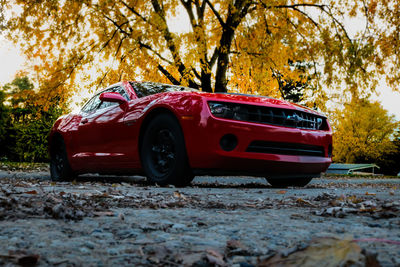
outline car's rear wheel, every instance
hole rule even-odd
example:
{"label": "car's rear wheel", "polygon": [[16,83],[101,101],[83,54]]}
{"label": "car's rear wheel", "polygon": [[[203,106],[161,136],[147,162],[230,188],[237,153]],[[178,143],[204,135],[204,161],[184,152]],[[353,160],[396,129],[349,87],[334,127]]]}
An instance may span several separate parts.
{"label": "car's rear wheel", "polygon": [[50,168],[51,179],[54,181],[62,181],[71,180],[76,177],[70,166],[67,155],[65,144],[63,138],[57,138],[52,145],[51,151]]}
{"label": "car's rear wheel", "polygon": [[269,183],[275,188],[285,188],[290,186],[299,187],[303,187],[307,185],[312,179],[314,177],[307,177],[303,178],[266,178],[268,182]]}
{"label": "car's rear wheel", "polygon": [[190,184],[194,177],[189,166],[186,151],[183,133],[177,120],[172,115],[166,114],[160,114],[153,118],[145,130],[141,147],[141,159],[143,169],[149,181],[161,185],[172,184],[178,186],[184,186]]}

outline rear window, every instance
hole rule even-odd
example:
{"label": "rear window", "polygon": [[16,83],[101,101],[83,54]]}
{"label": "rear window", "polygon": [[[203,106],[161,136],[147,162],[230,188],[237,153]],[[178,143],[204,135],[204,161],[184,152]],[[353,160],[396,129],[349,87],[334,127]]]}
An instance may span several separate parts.
{"label": "rear window", "polygon": [[130,82],[131,86],[134,88],[135,92],[138,97],[143,97],[148,96],[154,94],[166,92],[175,92],[182,91],[197,92],[198,90],[191,88],[182,86],[163,84],[159,83],[145,82],[138,83],[132,82]]}

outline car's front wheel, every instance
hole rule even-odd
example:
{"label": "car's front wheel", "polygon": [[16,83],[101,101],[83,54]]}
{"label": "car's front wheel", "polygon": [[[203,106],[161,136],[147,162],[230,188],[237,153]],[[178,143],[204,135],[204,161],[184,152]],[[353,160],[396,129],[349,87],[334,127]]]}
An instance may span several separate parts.
{"label": "car's front wheel", "polygon": [[193,176],[188,163],[183,133],[177,120],[172,115],[166,114],[160,114],[152,119],[145,130],[140,152],[143,169],[149,181],[161,185],[173,184],[179,186],[184,186],[191,183]]}
{"label": "car's front wheel", "polygon": [[312,179],[314,177],[307,177],[303,178],[266,178],[269,184],[270,184],[275,188],[285,188],[290,186],[299,187],[303,187],[307,185]]}
{"label": "car's front wheel", "polygon": [[57,138],[52,145],[51,151],[50,168],[51,180],[55,181],[59,181],[72,180],[75,176],[70,166],[67,155],[65,144],[62,138]]}

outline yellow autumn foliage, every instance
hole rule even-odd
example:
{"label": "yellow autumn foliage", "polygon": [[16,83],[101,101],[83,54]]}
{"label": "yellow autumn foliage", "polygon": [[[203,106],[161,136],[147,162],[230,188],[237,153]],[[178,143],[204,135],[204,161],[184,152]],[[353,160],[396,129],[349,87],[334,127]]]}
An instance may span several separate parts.
{"label": "yellow autumn foliage", "polygon": [[[309,85],[304,93],[310,105],[324,106],[326,90],[348,91],[354,98],[361,98],[373,91],[379,79],[383,77],[396,89],[400,79],[400,60],[398,30],[400,19],[397,12],[399,5],[398,1],[365,1],[335,0],[320,1],[314,0],[303,1],[287,0],[148,0],[123,0],[113,1],[75,0],[65,1],[43,0],[38,1],[16,0],[3,0],[0,12],[0,28],[10,39],[21,45],[31,64],[41,88],[51,95],[68,95],[79,88],[96,88],[122,80],[147,80],[192,86],[207,91],[232,91],[282,97],[279,87],[280,79],[296,82],[305,82]],[[356,29],[346,20],[351,18],[362,21],[360,29]],[[301,71],[288,62],[300,63],[309,66]]]}
{"label": "yellow autumn foliage", "polygon": [[394,116],[389,114],[378,102],[372,102],[365,100],[357,100],[345,105],[343,110],[338,109],[334,112],[331,119],[334,132],[333,137],[333,160],[336,162],[353,163],[360,162],[375,162],[385,155],[390,154],[396,148],[394,144],[391,140],[395,132],[400,126],[399,122],[395,121]]}

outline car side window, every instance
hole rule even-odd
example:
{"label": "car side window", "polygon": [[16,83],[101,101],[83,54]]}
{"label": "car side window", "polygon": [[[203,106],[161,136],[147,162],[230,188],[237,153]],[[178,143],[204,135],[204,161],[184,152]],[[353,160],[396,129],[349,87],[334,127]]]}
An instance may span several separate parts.
{"label": "car side window", "polygon": [[100,99],[99,98],[100,95],[98,94],[91,98],[82,109],[82,112],[88,113],[93,111],[98,108],[101,103]]}
{"label": "car side window", "polygon": [[96,109],[100,109],[111,106],[116,105],[117,105],[117,103],[109,102],[105,102],[100,100],[100,94],[106,92],[116,92],[120,94],[128,101],[130,100],[128,95],[125,90],[121,87],[119,86],[115,86],[117,87],[110,88],[99,93],[92,97],[81,110],[81,111],[85,113],[89,113],[95,111]]}
{"label": "car side window", "polygon": [[113,92],[116,92],[123,96],[128,102],[130,100],[128,94],[126,92],[123,88],[118,86],[119,87],[114,87],[113,90]]}

